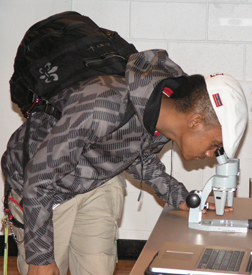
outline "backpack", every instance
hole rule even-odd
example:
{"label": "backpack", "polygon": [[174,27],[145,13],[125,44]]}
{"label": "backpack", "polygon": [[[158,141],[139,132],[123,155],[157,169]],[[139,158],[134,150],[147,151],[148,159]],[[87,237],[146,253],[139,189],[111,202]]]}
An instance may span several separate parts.
{"label": "backpack", "polygon": [[[33,25],[26,33],[18,48],[14,64],[14,72],[10,80],[10,89],[12,101],[18,105],[26,119],[31,112],[42,111],[54,116],[58,119],[61,117],[61,112],[52,105],[48,103],[49,99],[61,91],[77,82],[99,75],[120,75],[124,76],[127,62],[130,55],[137,52],[136,48],[119,36],[117,32],[98,27],[91,19],[76,12],[66,12],[54,15]],[[12,209],[15,207],[18,211],[20,217],[22,217],[22,200],[15,193],[7,182],[5,182],[5,190],[4,209],[8,216],[11,223],[17,227],[24,228],[22,220],[12,215]],[[29,149],[28,144],[30,127],[28,119],[23,145],[23,152],[24,156],[23,165],[24,170],[29,160]],[[113,132],[123,126],[134,114],[134,109],[130,100],[129,101],[125,115],[120,124]]]}
{"label": "backpack", "polygon": [[26,33],[18,48],[14,64],[14,72],[10,80],[10,84],[11,100],[18,105],[25,118],[29,117],[29,113],[36,111],[37,107],[40,111],[44,111],[54,116],[59,119],[62,114],[46,101],[50,98],[66,88],[79,81],[87,79],[94,76],[107,74],[112,75],[124,75],[127,61],[130,55],[137,52],[133,44],[130,44],[120,37],[117,32],[101,28],[97,25],[88,17],[75,12],[64,12],[52,16],[33,25]]}

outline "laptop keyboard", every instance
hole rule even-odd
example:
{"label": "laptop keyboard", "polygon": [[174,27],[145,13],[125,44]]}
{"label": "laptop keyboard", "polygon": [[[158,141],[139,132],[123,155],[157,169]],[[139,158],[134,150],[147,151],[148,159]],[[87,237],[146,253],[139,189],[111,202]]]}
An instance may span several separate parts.
{"label": "laptop keyboard", "polygon": [[244,251],[223,250],[207,248],[204,253],[198,266],[198,269],[218,270],[223,271],[231,271],[235,272],[239,271],[241,263],[245,253]]}

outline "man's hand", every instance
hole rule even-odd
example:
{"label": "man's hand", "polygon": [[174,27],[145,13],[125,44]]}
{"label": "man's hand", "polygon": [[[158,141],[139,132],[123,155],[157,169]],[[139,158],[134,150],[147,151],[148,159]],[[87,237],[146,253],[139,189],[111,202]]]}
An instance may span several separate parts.
{"label": "man's hand", "polygon": [[[207,210],[215,210],[216,208],[215,209],[215,204],[213,203],[208,203],[208,209],[205,209],[205,207],[202,211],[202,213],[206,213]],[[232,207],[227,207],[227,205],[224,209],[225,212],[233,212],[234,210],[234,208]]]}
{"label": "man's hand", "polygon": [[[215,210],[215,204],[213,203],[209,203],[208,205],[208,209],[203,209],[202,212],[204,213],[208,210]],[[187,206],[186,202],[184,202],[180,204],[179,207],[180,210],[189,210],[188,206]],[[230,212],[234,211],[234,208],[232,207],[225,207],[224,211],[226,212]]]}
{"label": "man's hand", "polygon": [[189,209],[186,203],[187,202],[184,202],[179,205],[179,209],[182,210],[188,211]]}
{"label": "man's hand", "polygon": [[30,264],[29,266],[29,270],[27,275],[58,275],[60,274],[55,262],[52,263],[48,265],[34,265]]}

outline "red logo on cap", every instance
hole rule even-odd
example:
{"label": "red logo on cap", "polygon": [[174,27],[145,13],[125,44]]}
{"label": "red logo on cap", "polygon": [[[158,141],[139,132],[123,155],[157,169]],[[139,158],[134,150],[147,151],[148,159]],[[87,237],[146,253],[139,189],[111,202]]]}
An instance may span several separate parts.
{"label": "red logo on cap", "polygon": [[219,107],[223,105],[220,97],[219,93],[215,94],[214,93],[213,97],[216,107]]}
{"label": "red logo on cap", "polygon": [[170,97],[173,93],[173,92],[170,88],[166,87],[164,87],[163,92],[166,96]]}

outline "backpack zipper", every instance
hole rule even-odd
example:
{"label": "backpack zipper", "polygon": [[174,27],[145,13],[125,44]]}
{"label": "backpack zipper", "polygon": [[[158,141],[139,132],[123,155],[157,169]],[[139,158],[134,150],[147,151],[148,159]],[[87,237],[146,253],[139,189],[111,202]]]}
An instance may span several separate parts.
{"label": "backpack zipper", "polygon": [[103,58],[97,59],[91,59],[87,61],[88,60],[83,60],[84,65],[87,67],[91,65],[95,65],[94,64],[106,62],[107,60],[112,58],[115,57],[119,58],[123,60],[124,60],[126,59],[122,56],[114,54],[115,55],[110,55]]}

